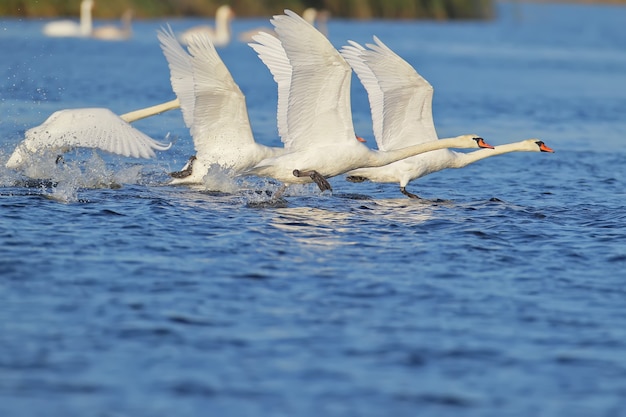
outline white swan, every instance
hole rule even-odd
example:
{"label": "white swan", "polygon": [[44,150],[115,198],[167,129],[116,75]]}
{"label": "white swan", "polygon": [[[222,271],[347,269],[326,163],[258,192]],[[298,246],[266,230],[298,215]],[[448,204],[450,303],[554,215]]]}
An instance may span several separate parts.
{"label": "white swan", "polygon": [[[369,50],[354,42],[342,48],[341,53],[351,65],[367,91],[371,109],[374,133],[379,149],[387,151],[422,143],[436,143],[438,139],[432,116],[432,104],[433,88],[414,68],[381,42],[378,38],[374,37],[375,45],[367,44]],[[348,173],[348,180],[355,182],[370,180],[374,182],[398,182],[402,193],[411,198],[419,198],[414,194],[407,192],[406,187],[410,181],[446,168],[460,168],[485,158],[517,151],[554,152],[539,139],[529,139],[524,141],[498,146],[493,150],[481,150],[468,153],[460,153],[445,149],[414,156],[382,167],[372,168],[359,168]]]}
{"label": "white swan", "polygon": [[47,151],[52,152],[63,153],[75,148],[92,148],[129,157],[142,158],[155,158],[155,150],[163,151],[170,148],[172,144],[165,144],[155,141],[128,123],[178,106],[176,100],[153,108],[145,109],[119,116],[105,108],[89,108],[60,110],[54,113],[42,124],[26,131],[25,138],[16,148],[6,163],[6,167],[12,169],[19,169],[29,162],[30,157]]}
{"label": "white swan", "polygon": [[55,37],[87,37],[91,35],[92,31],[92,16],[93,0],[82,0],[80,7],[80,21],[78,23],[73,20],[62,20],[50,22],[44,25],[43,32],[46,36]]}
{"label": "white swan", "polygon": [[129,40],[132,36],[132,21],[133,11],[129,9],[123,13],[121,20],[121,26],[111,25],[107,25],[94,28],[91,35],[94,38],[102,40],[116,41],[121,40]]}
{"label": "white swan", "polygon": [[225,46],[231,41],[231,32],[230,23],[234,16],[234,13],[230,6],[226,5],[222,5],[216,10],[215,23],[215,27],[213,28],[207,25],[203,25],[190,28],[183,32],[179,37],[180,41],[187,46],[196,34],[202,33],[209,37],[214,46],[220,47]]}
{"label": "white swan", "polygon": [[178,98],[185,123],[190,130],[197,153],[181,171],[173,174],[172,184],[194,184],[201,183],[212,165],[216,164],[236,174],[248,169],[265,158],[281,153],[284,149],[264,146],[255,142],[250,125],[244,96],[221,59],[207,34],[198,34],[189,39],[188,54],[181,46],[170,29],[159,31],[158,36],[164,54],[169,64],[172,87]]}
{"label": "white swan", "polygon": [[273,61],[263,60],[268,66],[278,84],[279,96],[278,122],[282,140],[288,152],[263,160],[247,172],[252,174],[276,179],[286,184],[315,182],[322,191],[332,189],[326,179],[360,167],[382,166],[419,153],[450,147],[468,148],[491,147],[476,135],[468,135],[386,152],[371,150],[354,139],[355,135],[352,123],[350,103],[350,88],[351,68],[324,35],[291,10],[285,10],[285,15],[274,16],[271,21],[281,42],[272,41],[272,37],[259,34],[256,41],[264,46],[267,55],[273,57]]}

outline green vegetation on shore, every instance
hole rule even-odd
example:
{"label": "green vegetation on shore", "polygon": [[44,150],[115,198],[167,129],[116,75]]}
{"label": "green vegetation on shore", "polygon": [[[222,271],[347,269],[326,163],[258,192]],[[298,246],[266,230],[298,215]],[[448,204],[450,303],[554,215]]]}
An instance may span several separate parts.
{"label": "green vegetation on shore", "polygon": [[[135,18],[152,18],[168,16],[213,16],[217,7],[225,3],[230,4],[239,17],[266,16],[280,13],[286,8],[299,12],[308,7],[327,10],[335,17],[347,17],[364,19],[373,18],[410,18],[447,19],[482,19],[492,17],[493,11],[492,0],[323,0],[313,1],[291,0],[223,0],[219,1],[203,0],[101,0],[96,3],[93,13],[96,18],[117,18],[127,9],[133,9]],[[0,16],[40,17],[79,16],[80,0],[1,0],[0,5]]]}

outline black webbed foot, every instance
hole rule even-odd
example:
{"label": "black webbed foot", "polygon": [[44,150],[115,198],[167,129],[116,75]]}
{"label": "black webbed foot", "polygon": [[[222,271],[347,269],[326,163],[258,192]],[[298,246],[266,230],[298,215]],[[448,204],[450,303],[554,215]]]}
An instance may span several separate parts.
{"label": "black webbed foot", "polygon": [[421,199],[420,197],[415,194],[411,193],[408,191],[407,191],[405,187],[400,187],[400,190],[402,193],[403,194],[410,198],[415,199]]}
{"label": "black webbed foot", "polygon": [[322,192],[327,190],[332,191],[332,188],[329,182],[320,174],[316,170],[304,171],[296,170],[293,171],[293,175],[297,177],[301,177],[308,176],[310,177],[312,181],[316,183],[318,187]]}
{"label": "black webbed foot", "polygon": [[180,179],[181,178],[185,178],[191,175],[193,171],[193,164],[196,159],[197,159],[195,155],[194,155],[190,157],[188,162],[184,168],[180,171],[172,172],[168,174],[172,177]]}
{"label": "black webbed foot", "polygon": [[347,176],[346,179],[347,181],[355,183],[359,183],[364,182],[368,180],[368,178],[360,176]]}

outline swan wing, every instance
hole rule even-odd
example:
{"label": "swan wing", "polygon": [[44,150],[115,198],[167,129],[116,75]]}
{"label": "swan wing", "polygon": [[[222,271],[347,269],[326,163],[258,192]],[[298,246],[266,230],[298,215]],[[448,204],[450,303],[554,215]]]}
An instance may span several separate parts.
{"label": "swan wing", "polygon": [[[240,145],[254,144],[254,140],[250,125],[244,96],[217,52],[209,37],[203,34],[194,35],[189,41],[187,54],[183,49],[171,32],[161,32],[161,37],[166,39],[164,50],[171,70],[172,86],[181,103],[181,108],[185,107],[192,112],[188,125],[199,157],[204,154],[213,154],[232,149]],[[174,53],[170,52],[175,48],[179,50]],[[190,100],[190,91],[194,93]]]}
{"label": "swan wing", "polygon": [[287,149],[297,150],[334,144],[354,142],[355,136],[351,117],[350,94],[351,68],[325,36],[295,13],[285,9],[285,15],[274,16],[272,22],[292,67],[291,81],[289,91],[287,114],[288,138],[283,140]]}
{"label": "swan wing", "polygon": [[144,158],[152,158],[156,156],[154,150],[168,150],[172,144],[164,144],[156,141],[135,128],[108,109],[104,108],[85,108],[81,109],[68,109],[55,112],[41,125],[27,130],[23,144],[30,153],[46,149],[57,149],[64,152],[70,149],[79,147],[100,149],[112,153],[129,157]]}
{"label": "swan wing", "polygon": [[384,144],[382,143],[383,133],[383,118],[384,98],[383,91],[379,85],[377,77],[371,69],[365,62],[363,54],[366,50],[363,46],[353,41],[348,41],[350,45],[342,47],[340,52],[352,68],[366,90],[370,106],[374,135],[378,145],[379,149],[384,150]]}
{"label": "swan wing", "polygon": [[261,60],[269,69],[278,87],[277,118],[277,125],[279,134],[283,142],[289,138],[287,118],[287,114],[289,99],[289,92],[291,84],[292,68],[288,58],[280,40],[274,36],[266,32],[259,32],[252,37],[254,42],[248,44],[258,55]]}
{"label": "swan wing", "polygon": [[[438,139],[432,116],[432,106],[433,88],[410,64],[400,57],[375,36],[374,44],[367,44],[367,49],[360,51],[359,55],[364,63],[372,72],[382,93],[382,102],[378,96],[372,105],[377,109],[371,113],[376,114],[380,125],[380,116],[382,113],[382,125],[377,128],[382,138],[376,137],[380,150],[391,150]],[[367,81],[364,85],[367,89],[372,83]]]}
{"label": "swan wing", "polygon": [[172,29],[168,25],[167,29],[162,28],[157,34],[161,47],[162,51],[166,58],[170,71],[170,80],[172,88],[179,100],[181,110],[185,124],[190,129],[193,125],[194,120],[195,98],[193,68],[191,58],[187,52],[183,49],[173,33]]}

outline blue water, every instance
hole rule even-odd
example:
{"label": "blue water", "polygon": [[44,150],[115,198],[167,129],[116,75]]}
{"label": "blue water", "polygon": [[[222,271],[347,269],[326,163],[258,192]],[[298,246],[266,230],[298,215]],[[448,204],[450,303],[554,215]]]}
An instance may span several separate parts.
{"label": "blue water", "polygon": [[[511,154],[423,178],[408,186],[425,200],[408,200],[394,184],[352,184],[339,177],[331,180],[335,193],[320,195],[313,185],[294,189],[279,208],[258,204],[275,184],[265,180],[242,180],[228,193],[168,186],[166,172],[180,168],[194,148],[177,110],[135,124],[156,139],[176,140],[172,149],[147,162],[80,152],[56,183],[29,184],[21,174],[0,169],[0,416],[96,416],[101,417],[210,416],[626,416],[626,117],[626,7],[510,4],[499,6],[497,20],[486,22],[330,21],[330,40],[338,47],[350,39],[365,43],[375,34],[415,66],[435,86],[434,115],[440,137],[477,132],[493,145],[539,136],[557,153]],[[154,32],[167,21],[135,21],[135,38],[123,44],[76,39],[45,39],[41,34],[42,21],[0,20],[0,161],[2,166],[27,129],[42,123],[55,109],[103,106],[122,113],[172,99],[167,66]],[[248,46],[236,42],[219,51],[246,96],[256,140],[278,147],[275,119],[276,88],[269,74]],[[352,87],[355,129],[373,145],[367,98],[355,77]],[[259,19],[234,21],[235,32],[267,23]],[[175,31],[196,24],[197,20],[169,20]],[[98,186],[110,182],[122,183],[121,189]]]}

